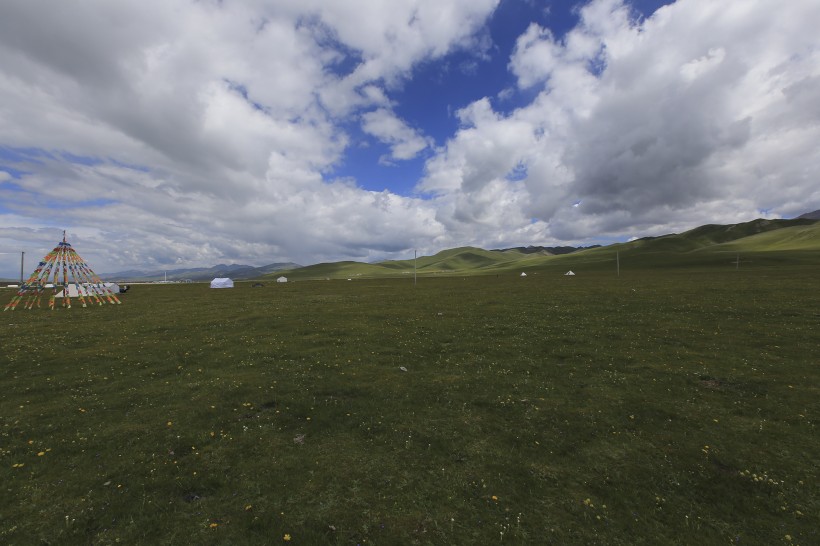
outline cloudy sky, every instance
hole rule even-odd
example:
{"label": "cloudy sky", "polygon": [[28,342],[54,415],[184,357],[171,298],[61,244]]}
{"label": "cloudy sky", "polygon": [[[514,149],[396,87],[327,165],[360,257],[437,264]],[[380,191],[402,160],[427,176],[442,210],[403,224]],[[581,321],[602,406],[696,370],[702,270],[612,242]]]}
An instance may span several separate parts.
{"label": "cloudy sky", "polygon": [[67,233],[70,242],[97,272],[238,263],[252,264],[405,258],[458,246],[582,245],[681,231],[707,223],[735,223],[760,217],[787,218],[820,208],[820,7],[817,0],[598,0],[574,2],[539,0],[79,0],[13,0],[0,3],[0,276],[18,277],[21,250],[33,265]]}

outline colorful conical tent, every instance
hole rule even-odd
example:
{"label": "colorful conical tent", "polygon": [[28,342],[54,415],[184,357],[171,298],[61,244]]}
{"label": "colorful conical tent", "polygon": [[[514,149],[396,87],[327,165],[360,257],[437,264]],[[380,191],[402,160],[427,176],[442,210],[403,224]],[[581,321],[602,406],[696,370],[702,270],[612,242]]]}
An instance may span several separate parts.
{"label": "colorful conical tent", "polygon": [[105,303],[120,304],[121,302],[117,297],[90,268],[66,240],[65,231],[62,242],[44,257],[28,280],[22,284],[18,292],[5,307],[3,311],[14,310],[19,305],[27,309],[39,307],[47,289],[52,291],[49,298],[49,308],[54,310],[56,297],[61,298],[63,307],[71,308],[71,300],[73,296],[84,306],[95,303],[101,305]]}

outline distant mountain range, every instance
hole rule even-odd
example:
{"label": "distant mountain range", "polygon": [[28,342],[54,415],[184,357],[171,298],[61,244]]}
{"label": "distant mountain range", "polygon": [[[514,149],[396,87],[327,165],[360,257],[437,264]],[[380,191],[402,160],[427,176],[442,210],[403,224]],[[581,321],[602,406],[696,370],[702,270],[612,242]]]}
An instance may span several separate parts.
{"label": "distant mountain range", "polygon": [[797,217],[797,218],[802,219],[808,219],[819,220],[820,218],[820,209],[819,209],[812,212],[806,213]]}
{"label": "distant mountain range", "polygon": [[210,280],[217,277],[229,277],[235,280],[242,280],[258,278],[270,274],[302,267],[298,264],[290,262],[284,263],[275,263],[259,267],[239,264],[221,264],[208,268],[196,268],[150,271],[136,270],[129,270],[112,273],[99,274],[101,278],[105,280],[129,281],[133,282],[172,281],[201,281]]}

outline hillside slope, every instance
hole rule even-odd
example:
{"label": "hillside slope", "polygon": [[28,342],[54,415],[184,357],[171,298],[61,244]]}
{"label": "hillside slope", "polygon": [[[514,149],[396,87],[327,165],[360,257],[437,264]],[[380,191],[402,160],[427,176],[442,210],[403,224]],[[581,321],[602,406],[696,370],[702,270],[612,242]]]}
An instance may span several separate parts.
{"label": "hillside slope", "polygon": [[711,247],[715,250],[746,252],[786,251],[790,250],[803,251],[820,250],[820,222],[815,221],[813,224],[788,226],[780,229],[756,234],[732,241]]}
{"label": "hillside slope", "polygon": [[[738,241],[751,236],[774,231],[778,232],[785,228],[801,226],[810,226],[816,223],[816,220],[806,219],[780,220],[757,219],[752,221],[738,224],[724,225],[707,224],[679,234],[672,234],[659,237],[644,238],[634,241],[634,248],[649,252],[685,252],[703,249],[715,245]],[[772,240],[779,238],[780,234],[772,236]]]}
{"label": "hillside slope", "polygon": [[369,264],[357,262],[344,262],[321,264],[291,270],[284,273],[295,280],[352,278],[396,277],[417,275],[423,276],[478,275],[543,271],[553,273],[563,272],[569,269],[591,271],[615,268],[616,258],[628,268],[655,268],[712,266],[726,266],[738,257],[727,257],[728,253],[756,254],[756,264],[773,264],[792,263],[807,264],[820,263],[820,221],[803,218],[790,220],[772,220],[760,219],[732,225],[704,225],[682,233],[641,239],[602,247],[591,247],[560,255],[514,249],[489,251],[473,247],[463,247],[445,250],[431,256],[420,257],[416,260],[400,260]]}
{"label": "hillside slope", "polygon": [[419,257],[415,260],[393,260],[371,264],[352,261],[325,263],[294,269],[280,273],[294,279],[325,279],[390,277],[420,275],[439,275],[488,273],[499,268],[504,269],[513,266],[520,261],[531,257],[519,251],[496,252],[473,247],[461,247],[442,251],[432,256]]}

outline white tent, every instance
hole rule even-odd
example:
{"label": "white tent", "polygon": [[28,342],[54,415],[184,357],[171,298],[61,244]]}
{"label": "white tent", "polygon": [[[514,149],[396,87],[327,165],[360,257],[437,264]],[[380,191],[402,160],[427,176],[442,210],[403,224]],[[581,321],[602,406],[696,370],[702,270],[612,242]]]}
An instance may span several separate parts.
{"label": "white tent", "polygon": [[214,278],[210,284],[210,288],[233,288],[235,283],[229,278]]}
{"label": "white tent", "polygon": [[[118,294],[120,291],[119,287],[116,283],[108,282],[107,283],[93,284],[79,284],[70,283],[68,286],[68,297],[72,298],[76,298],[80,296],[105,295],[106,293],[106,289],[113,294]],[[56,299],[65,297],[65,290],[63,289],[55,294]]]}
{"label": "white tent", "polygon": [[[68,287],[68,296],[71,298],[75,298],[81,296],[87,296],[92,293],[89,287],[85,285],[69,284]],[[65,297],[65,290],[64,289],[55,294],[55,298],[61,298]]]}
{"label": "white tent", "polygon": [[288,279],[286,277],[282,276],[281,276],[276,279],[276,282],[280,283],[284,283],[288,282]]}
{"label": "white tent", "polygon": [[520,276],[522,277],[526,277],[528,275],[524,272],[522,272]]}
{"label": "white tent", "polygon": [[565,272],[565,276],[575,276],[575,273],[571,270],[566,273]]}
{"label": "white tent", "polygon": [[120,288],[118,284],[113,282],[105,282],[104,285],[109,290],[113,293],[116,294],[120,293]]}

